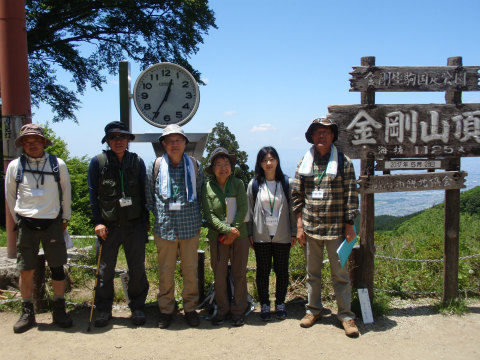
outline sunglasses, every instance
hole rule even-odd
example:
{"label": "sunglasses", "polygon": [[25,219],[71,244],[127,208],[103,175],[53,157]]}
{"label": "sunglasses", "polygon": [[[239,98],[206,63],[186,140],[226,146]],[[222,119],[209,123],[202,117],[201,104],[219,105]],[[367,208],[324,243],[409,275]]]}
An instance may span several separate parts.
{"label": "sunglasses", "polygon": [[118,134],[116,135],[109,135],[107,138],[107,140],[126,139],[130,138],[128,134]]}

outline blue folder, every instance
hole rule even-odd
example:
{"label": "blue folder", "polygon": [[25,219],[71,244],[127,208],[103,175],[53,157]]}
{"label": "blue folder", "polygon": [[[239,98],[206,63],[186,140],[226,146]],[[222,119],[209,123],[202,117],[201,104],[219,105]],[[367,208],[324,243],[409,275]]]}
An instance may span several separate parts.
{"label": "blue folder", "polygon": [[349,242],[345,239],[341,244],[337,250],[337,254],[338,254],[340,261],[342,269],[343,268],[348,259],[353,248],[357,240],[356,236],[351,242]]}

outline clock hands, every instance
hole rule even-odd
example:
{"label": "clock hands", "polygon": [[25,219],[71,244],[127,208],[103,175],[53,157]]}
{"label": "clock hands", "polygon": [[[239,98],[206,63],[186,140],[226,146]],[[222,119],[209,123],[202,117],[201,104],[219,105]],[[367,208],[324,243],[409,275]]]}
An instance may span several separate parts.
{"label": "clock hands", "polygon": [[168,87],[164,96],[164,97],[161,102],[157,109],[154,113],[153,119],[156,119],[159,114],[160,109],[162,106],[167,100],[169,96],[171,89],[171,87],[173,83],[173,79],[170,79],[170,81],[168,85]]}

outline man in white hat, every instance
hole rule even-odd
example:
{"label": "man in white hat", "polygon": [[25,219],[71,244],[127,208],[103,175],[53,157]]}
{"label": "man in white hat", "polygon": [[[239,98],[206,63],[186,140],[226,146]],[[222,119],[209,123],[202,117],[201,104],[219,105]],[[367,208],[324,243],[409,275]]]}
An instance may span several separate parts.
{"label": "man in white hat", "polygon": [[313,120],[305,134],[307,141],[313,145],[300,161],[297,167],[291,198],[293,211],[297,218],[297,240],[301,245],[305,246],[307,277],[308,301],[306,305],[306,314],[300,323],[300,327],[309,328],[322,317],[321,312],[323,308],[321,296],[322,292],[322,269],[324,248],[327,249],[331,270],[333,286],[338,309],[337,317],[343,326],[348,337],[357,337],[359,333],[355,323],[355,315],[351,310],[351,289],[347,267],[341,267],[336,250],[345,238],[350,242],[355,239],[354,221],[358,213],[358,197],[355,173],[351,160],[342,153],[338,151],[334,144],[338,137],[338,126],[326,117]]}
{"label": "man in white hat", "polygon": [[9,163],[5,177],[5,189],[8,206],[18,230],[17,239],[17,268],[20,272],[19,284],[22,297],[22,313],[19,319],[13,327],[14,333],[23,333],[35,325],[35,320],[33,304],[33,278],[38,259],[39,244],[41,243],[51,272],[54,304],[53,317],[53,322],[63,328],[72,327],[72,320],[65,310],[65,301],[64,296],[66,285],[63,265],[67,262],[66,244],[64,238],[64,232],[71,215],[71,184],[66,164],[60,159],[44,151],[46,147],[52,145],[51,141],[45,137],[43,129],[38,124],[26,124],[21,129],[20,136],[14,141],[17,147],[23,147],[23,155]]}
{"label": "man in white hat", "polygon": [[155,215],[154,236],[158,255],[159,281],[158,304],[160,312],[158,326],[164,329],[169,327],[173,319],[175,309],[174,278],[178,253],[180,256],[183,280],[183,291],[182,295],[185,318],[189,326],[195,327],[199,325],[199,316],[195,310],[197,305],[199,295],[197,270],[198,264],[198,257],[197,253],[201,223],[201,191],[204,179],[203,171],[199,162],[193,158],[185,154],[185,148],[189,141],[182,128],[175,124],[166,126],[159,140],[165,151],[164,155],[158,158],[152,163],[147,171],[146,194],[147,208]]}

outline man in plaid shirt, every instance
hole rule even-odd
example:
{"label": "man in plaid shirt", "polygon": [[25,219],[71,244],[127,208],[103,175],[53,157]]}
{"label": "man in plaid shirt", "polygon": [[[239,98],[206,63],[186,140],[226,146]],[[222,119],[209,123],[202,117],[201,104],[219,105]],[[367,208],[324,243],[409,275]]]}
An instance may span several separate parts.
{"label": "man in plaid shirt", "polygon": [[182,294],[185,318],[189,326],[195,327],[199,325],[199,316],[195,310],[197,305],[199,295],[198,282],[198,257],[197,253],[199,241],[201,222],[201,192],[204,176],[201,165],[193,158],[184,153],[189,140],[180,126],[173,124],[166,127],[159,139],[165,151],[164,155],[156,159],[149,167],[147,174],[146,189],[145,193],[147,208],[155,215],[154,238],[157,249],[159,276],[158,306],[160,311],[158,327],[164,329],[169,327],[173,319],[175,308],[175,283],[174,278],[176,267],[177,254],[179,254],[183,279],[183,290]]}
{"label": "man in plaid shirt", "polygon": [[297,240],[305,249],[306,258],[308,301],[306,308],[306,316],[300,321],[300,326],[306,328],[310,327],[321,318],[321,312],[323,308],[321,297],[322,283],[321,271],[323,262],[323,252],[326,247],[330,262],[333,285],[338,308],[337,317],[344,327],[346,335],[350,337],[357,337],[359,333],[354,321],[355,315],[351,310],[351,289],[347,267],[342,268],[336,251],[341,243],[346,238],[349,242],[355,239],[354,221],[358,213],[358,197],[355,173],[351,160],[339,151],[333,144],[338,139],[338,126],[325,117],[313,121],[305,134],[307,141],[313,145],[300,161],[297,167],[294,182],[292,186],[292,206],[297,219]]}

